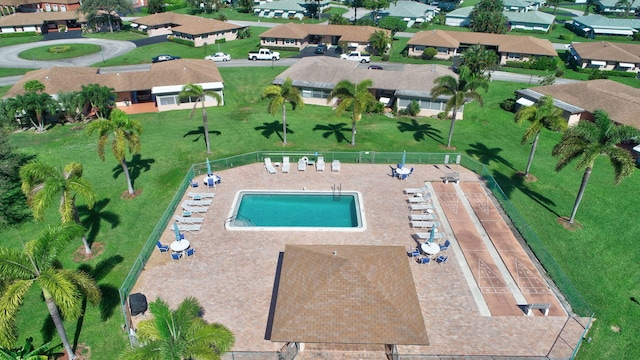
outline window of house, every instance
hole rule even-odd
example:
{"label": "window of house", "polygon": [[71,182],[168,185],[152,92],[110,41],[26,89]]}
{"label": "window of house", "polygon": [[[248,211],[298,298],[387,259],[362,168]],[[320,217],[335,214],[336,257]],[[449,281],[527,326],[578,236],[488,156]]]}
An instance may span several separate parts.
{"label": "window of house", "polygon": [[287,44],[296,44],[296,40],[294,39],[284,39],[284,43]]}
{"label": "window of house", "polygon": [[173,105],[177,104],[178,100],[178,96],[176,95],[169,95],[167,96],[157,96],[158,101],[160,105]]}
{"label": "window of house", "polygon": [[521,53],[508,53],[508,59],[519,59],[523,56],[522,55]]}
{"label": "window of house", "polygon": [[264,41],[266,43],[274,43],[276,42],[275,38],[265,38]]}

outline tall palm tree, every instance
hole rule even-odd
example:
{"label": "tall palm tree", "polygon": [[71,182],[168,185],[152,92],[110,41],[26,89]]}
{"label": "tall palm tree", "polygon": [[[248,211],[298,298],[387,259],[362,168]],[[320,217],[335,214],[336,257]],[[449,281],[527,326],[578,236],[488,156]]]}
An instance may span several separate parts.
{"label": "tall palm tree", "polygon": [[392,38],[387,30],[378,30],[371,34],[369,41],[371,48],[379,55],[383,55],[386,51],[389,46],[392,42]]}
{"label": "tall palm tree", "polygon": [[39,286],[56,329],[69,358],[75,359],[75,355],[68,340],[62,321],[62,315],[66,319],[76,319],[82,315],[83,309],[83,300],[85,296],[92,303],[97,304],[101,297],[100,291],[94,280],[87,273],[77,270],[63,269],[59,261],[58,257],[71,240],[82,235],[84,231],[78,224],[66,224],[56,227],[50,227],[45,230],[35,239],[26,243],[21,250],[13,248],[0,247],[0,279],[6,284],[4,290],[0,295],[0,325],[0,346],[7,347],[14,343],[17,337],[15,318],[23,303],[25,296],[34,283]]}
{"label": "tall palm tree", "polygon": [[216,100],[217,106],[222,106],[222,98],[218,92],[203,89],[202,85],[192,84],[185,84],[183,87],[179,95],[180,99],[195,98],[194,106],[190,114],[190,119],[192,118],[199,102],[202,106],[202,114],[203,124],[207,154],[211,154],[210,146],[207,114],[205,104],[206,97],[212,97]]}
{"label": "tall palm tree", "polygon": [[235,341],[234,336],[228,328],[218,323],[208,324],[200,317],[201,307],[197,300],[193,297],[188,297],[174,310],[170,309],[167,303],[159,298],[149,304],[149,309],[154,318],[139,322],[137,334],[142,346],[129,348],[120,355],[120,360],[176,360],[187,359],[216,360],[231,349]]}
{"label": "tall palm tree", "polygon": [[634,160],[628,150],[617,147],[617,145],[640,135],[639,131],[633,127],[613,124],[605,110],[595,110],[594,115],[594,122],[582,121],[565,132],[560,142],[553,147],[552,155],[560,158],[554,170],[560,171],[574,159],[578,159],[576,170],[585,169],[580,188],[568,223],[573,223],[575,216],[591,174],[596,159],[601,155],[608,157],[614,169],[614,183],[618,184],[623,178],[631,174],[635,166]]}
{"label": "tall palm tree", "polygon": [[283,145],[287,144],[286,136],[287,132],[286,119],[286,104],[290,103],[293,111],[298,107],[302,109],[304,107],[304,103],[299,91],[297,88],[293,87],[291,78],[287,78],[282,85],[268,85],[263,91],[262,98],[269,98],[270,100],[268,107],[268,111],[273,115],[282,107],[283,122]]}
{"label": "tall palm tree", "polygon": [[447,75],[436,78],[434,81],[435,86],[431,89],[431,98],[435,99],[441,96],[449,97],[446,103],[445,110],[445,114],[452,110],[452,116],[447,145],[447,147],[451,147],[451,142],[458,109],[462,107],[465,103],[471,100],[477,100],[480,105],[483,106],[483,98],[476,90],[479,88],[488,89],[488,82],[486,78],[482,76],[475,76],[470,73],[470,69],[466,66],[459,67],[459,75],[458,79],[451,75]]}
{"label": "tall palm tree", "polygon": [[343,80],[339,81],[331,92],[327,101],[329,104],[336,97],[339,101],[335,111],[338,116],[350,109],[352,110],[352,133],[351,146],[355,146],[356,122],[360,120],[363,114],[371,104],[374,104],[376,100],[369,88],[373,85],[372,80],[366,79],[357,84],[351,82],[347,80]]}
{"label": "tall palm tree", "polygon": [[[44,218],[44,212],[56,199],[60,199],[59,210],[61,218],[63,224],[70,223],[80,224],[79,216],[76,205],[76,196],[80,195],[87,203],[89,209],[93,208],[96,196],[90,183],[82,177],[84,169],[80,163],[73,162],[65,166],[61,174],[54,166],[38,161],[33,161],[21,167],[20,176],[22,183],[22,190],[28,199],[28,203],[33,210],[35,219],[41,222]],[[84,234],[82,238],[86,254],[91,254],[91,249]]]}
{"label": "tall palm tree", "polygon": [[129,194],[133,195],[135,193],[126,161],[126,151],[127,147],[132,155],[139,152],[141,146],[140,137],[142,130],[142,126],[140,122],[129,118],[122,110],[114,109],[111,113],[109,119],[102,118],[92,122],[88,125],[87,131],[90,136],[96,131],[98,134],[98,155],[104,161],[105,146],[111,135],[113,135],[112,146],[112,150],[115,157],[120,163],[127,180],[128,190]]}
{"label": "tall palm tree", "polygon": [[95,112],[98,117],[109,118],[111,110],[115,108],[115,101],[116,97],[115,90],[106,86],[101,86],[98,84],[91,84],[87,85],[82,85],[79,94],[79,100],[82,104],[82,109],[83,114]]}
{"label": "tall palm tree", "polygon": [[540,134],[543,128],[546,128],[553,131],[563,131],[568,127],[567,122],[564,118],[562,110],[553,105],[553,98],[550,96],[542,96],[537,103],[531,106],[521,108],[515,115],[515,121],[518,125],[525,121],[529,121],[531,124],[527,129],[522,137],[521,144],[524,144],[533,138],[530,154],[524,175],[528,176],[537,146]]}
{"label": "tall palm tree", "polygon": [[[48,113],[52,114],[56,112],[58,104],[49,94],[41,92],[28,92],[23,95],[17,95],[15,98],[9,99],[9,109],[15,113],[22,115],[27,118],[36,129],[36,132],[45,132],[45,115]],[[35,120],[31,117],[35,117]]]}

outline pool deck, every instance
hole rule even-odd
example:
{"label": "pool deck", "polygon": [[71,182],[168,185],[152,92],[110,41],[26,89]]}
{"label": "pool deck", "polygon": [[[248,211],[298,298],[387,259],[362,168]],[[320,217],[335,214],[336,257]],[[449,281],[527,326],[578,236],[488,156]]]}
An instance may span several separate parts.
{"label": "pool deck", "polygon": [[[202,177],[198,178],[201,186],[186,191],[215,192],[212,205],[205,214],[199,214],[205,218],[199,233],[185,233],[196,253],[194,257],[172,262],[169,256],[155,249],[132,292],[141,292],[152,302],[158,295],[174,307],[187,296],[195,296],[203,306],[205,321],[224,323],[236,336],[235,352],[271,352],[279,350],[284,344],[265,340],[275,274],[279,256],[286,244],[387,245],[417,246],[408,217],[410,213],[404,188],[421,188],[426,181],[434,197],[433,202],[443,230],[452,243],[447,264],[420,265],[409,259],[420,305],[415,314],[424,318],[430,341],[430,346],[398,346],[399,353],[458,357],[479,355],[569,358],[582,335],[588,319],[569,316],[538,270],[537,261],[531,260],[500,214],[491,197],[487,195],[476,174],[457,165],[417,165],[413,175],[403,182],[391,177],[389,165],[342,164],[340,173],[331,172],[329,163],[325,172],[318,172],[310,165],[306,171],[298,171],[293,165],[290,173],[268,174],[263,164],[255,164],[218,172],[224,182],[213,190],[202,186]],[[362,192],[367,228],[364,232],[304,231],[228,231],[224,226],[237,190],[311,190],[330,191],[335,184],[344,190]],[[337,348],[307,343],[306,349],[296,359],[343,359],[353,358],[384,359],[384,353],[354,348],[354,352],[342,352]],[[551,303],[549,317],[534,309],[534,316],[525,316],[520,305],[529,303]],[[444,173],[460,172],[461,184],[442,183]],[[176,239],[174,232],[168,227],[160,240],[167,245]],[[142,315],[134,318],[134,325],[146,317]]]}

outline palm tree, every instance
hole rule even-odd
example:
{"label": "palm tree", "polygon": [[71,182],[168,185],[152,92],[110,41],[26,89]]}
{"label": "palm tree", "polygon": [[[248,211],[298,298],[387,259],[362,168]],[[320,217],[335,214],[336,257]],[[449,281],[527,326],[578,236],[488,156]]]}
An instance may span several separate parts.
{"label": "palm tree", "polygon": [[289,103],[292,105],[292,110],[294,110],[298,107],[303,108],[304,104],[303,100],[298,89],[293,87],[291,78],[287,78],[282,85],[268,85],[263,91],[262,98],[269,98],[270,100],[268,107],[268,111],[273,115],[282,107],[283,122],[283,145],[287,144],[286,136],[287,132],[286,117],[286,104]]}
{"label": "palm tree", "polygon": [[462,53],[462,64],[468,67],[472,76],[479,75],[484,75],[485,71],[495,69],[499,61],[498,54],[494,51],[486,48],[486,47],[479,44],[474,44]]}
{"label": "palm tree", "polygon": [[[20,176],[22,183],[22,190],[26,196],[29,204],[33,211],[35,219],[40,221],[44,220],[44,212],[56,199],[60,199],[59,211],[63,224],[74,222],[80,224],[79,216],[76,205],[76,196],[80,195],[87,203],[89,209],[93,208],[95,201],[95,193],[90,183],[82,177],[84,169],[80,163],[74,162],[67,164],[61,174],[54,166],[37,161],[33,161],[23,166],[20,170]],[[91,254],[91,249],[84,234],[82,238],[86,254]]]}
{"label": "palm tree", "polygon": [[81,106],[83,114],[90,113],[95,110],[97,117],[109,118],[111,110],[115,107],[115,101],[116,97],[115,90],[106,86],[101,86],[98,84],[90,84],[88,85],[82,85],[79,95],[79,101],[81,102],[82,106]]}
{"label": "palm tree", "polygon": [[29,337],[25,339],[25,344],[20,348],[8,348],[0,347],[0,359],[7,360],[48,360],[53,357],[56,346],[52,346],[50,342],[44,344],[37,348],[33,344],[33,337]]}
{"label": "palm tree", "polygon": [[580,188],[568,223],[573,223],[575,216],[591,174],[596,159],[601,155],[608,157],[614,169],[614,183],[618,184],[623,178],[631,174],[635,166],[634,160],[628,150],[617,147],[617,145],[640,135],[639,131],[633,127],[613,124],[605,110],[595,110],[594,115],[594,122],[582,121],[565,132],[560,142],[553,147],[552,155],[560,158],[554,170],[560,171],[574,159],[578,159],[576,170],[585,169]]}
{"label": "palm tree", "polygon": [[479,88],[488,89],[488,82],[486,78],[482,76],[473,76],[467,66],[461,66],[459,69],[459,75],[458,79],[451,75],[447,75],[436,78],[434,81],[435,86],[431,89],[431,98],[434,99],[444,95],[449,97],[446,103],[445,110],[445,114],[452,110],[452,118],[448,138],[447,147],[451,147],[451,142],[458,109],[462,107],[465,103],[471,100],[477,100],[480,105],[483,106],[483,97],[475,90]]}
{"label": "palm tree", "polygon": [[339,116],[347,110],[352,108],[352,133],[351,146],[355,146],[356,122],[360,120],[362,115],[371,104],[375,103],[376,99],[370,91],[369,88],[373,85],[372,80],[366,79],[357,84],[351,82],[347,80],[342,80],[338,82],[330,94],[327,103],[329,103],[336,97],[339,101],[336,110],[336,114]]}
{"label": "palm tree", "polygon": [[616,8],[617,7],[624,7],[624,17],[628,17],[631,10],[631,8],[635,2],[635,0],[620,0],[615,3]]}
{"label": "palm tree", "polygon": [[386,51],[389,45],[392,41],[391,37],[388,32],[389,31],[383,30],[376,30],[370,37],[369,41],[372,49],[377,52],[378,55],[383,55]]}
{"label": "palm tree", "polygon": [[[9,100],[9,109],[14,113],[20,114],[28,118],[32,125],[36,128],[36,132],[45,132],[45,127],[44,118],[47,113],[54,114],[58,108],[58,104],[49,94],[40,92],[28,92],[23,95],[18,95],[14,98]],[[32,117],[35,116],[35,122]]]}
{"label": "palm tree", "polygon": [[140,122],[129,118],[122,110],[114,109],[111,113],[109,119],[102,118],[92,122],[88,125],[87,131],[90,136],[96,131],[98,134],[98,155],[104,161],[105,146],[111,135],[113,134],[112,150],[115,157],[120,163],[127,180],[128,191],[131,196],[135,193],[126,161],[126,149],[128,148],[130,154],[137,154],[141,148],[140,137],[142,130],[142,126]]}
{"label": "palm tree", "polygon": [[553,98],[550,96],[542,96],[535,105],[521,108],[515,115],[515,123],[520,124],[524,121],[528,121],[532,123],[527,129],[522,137],[521,144],[524,144],[533,138],[530,154],[524,175],[528,176],[537,146],[540,134],[543,128],[546,128],[553,131],[564,131],[567,127],[567,122],[564,118],[562,110],[553,105]]}
{"label": "palm tree", "polygon": [[200,317],[201,307],[197,300],[193,297],[188,297],[174,310],[170,309],[167,303],[159,298],[149,304],[149,309],[154,318],[139,322],[137,334],[142,346],[129,348],[121,354],[120,359],[125,360],[152,360],[211,359],[216,360],[231,349],[235,341],[234,335],[223,325],[218,323],[208,324]]}
{"label": "palm tree", "polygon": [[13,248],[0,247],[0,278],[6,285],[0,296],[0,306],[3,310],[0,314],[0,346],[9,347],[14,343],[17,337],[17,332],[15,321],[16,316],[23,304],[24,298],[32,285],[37,284],[41,290],[51,317],[70,360],[75,359],[75,355],[68,340],[62,321],[62,316],[66,319],[76,319],[82,315],[84,297],[94,304],[99,303],[101,296],[100,291],[94,280],[87,273],[77,270],[62,269],[58,257],[71,240],[82,235],[84,231],[78,224],[66,224],[56,227],[50,227],[45,230],[35,239],[26,243],[21,250]]}
{"label": "palm tree", "polygon": [[212,97],[216,100],[217,106],[222,106],[222,98],[218,92],[203,89],[202,85],[192,84],[187,84],[183,86],[179,96],[181,100],[188,98],[195,98],[194,106],[190,114],[190,119],[192,118],[199,102],[202,104],[202,114],[203,124],[207,154],[211,154],[210,146],[207,114],[205,104],[206,96]]}

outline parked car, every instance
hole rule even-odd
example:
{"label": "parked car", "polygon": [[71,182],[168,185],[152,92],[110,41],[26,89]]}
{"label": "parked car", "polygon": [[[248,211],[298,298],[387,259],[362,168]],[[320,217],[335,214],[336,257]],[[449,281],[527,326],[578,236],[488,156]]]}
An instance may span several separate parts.
{"label": "parked car", "polygon": [[279,60],[280,58],[280,54],[279,52],[275,52],[268,49],[259,49],[259,51],[257,52],[249,52],[248,55],[248,59],[253,61],[260,60]]}
{"label": "parked car", "polygon": [[369,64],[368,69],[377,70],[383,70],[383,67],[378,65],[370,65]]}
{"label": "parked car", "polygon": [[369,63],[370,61],[370,56],[366,54],[362,54],[359,52],[354,52],[356,51],[345,54],[341,54],[340,58],[343,59],[351,61],[357,61],[361,63]]}
{"label": "parked car", "polygon": [[324,44],[318,44],[315,50],[315,54],[325,54],[326,50],[327,50],[327,46]]}
{"label": "parked car", "polygon": [[170,55],[163,54],[165,55],[159,55],[155,57],[152,58],[152,62],[155,63],[179,59],[182,57]]}
{"label": "parked car", "polygon": [[217,52],[212,55],[207,56],[203,59],[208,60],[213,60],[211,61],[218,62],[222,61],[224,62],[232,60],[230,54],[228,54],[221,52]]}

